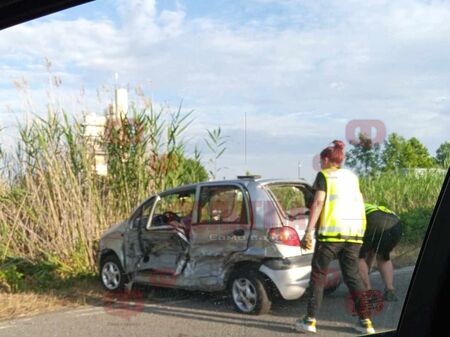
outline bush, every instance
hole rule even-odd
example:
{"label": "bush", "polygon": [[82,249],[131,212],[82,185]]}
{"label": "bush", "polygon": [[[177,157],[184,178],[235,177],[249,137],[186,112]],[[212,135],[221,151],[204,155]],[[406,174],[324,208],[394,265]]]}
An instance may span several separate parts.
{"label": "bush", "polygon": [[433,208],[418,208],[399,214],[403,227],[404,234],[402,240],[406,243],[416,244],[422,242],[432,216]]}
{"label": "bush", "polygon": [[386,172],[362,178],[360,179],[361,188],[365,201],[376,204],[385,206],[397,213],[404,225],[404,237],[402,242],[418,244],[422,241],[430,220],[436,201],[438,197],[444,181],[445,174],[433,172],[422,174],[413,174],[415,173],[402,174],[395,172]]}
{"label": "bush", "polygon": [[25,291],[46,292],[50,289],[60,289],[70,287],[76,280],[92,278],[93,273],[66,273],[62,267],[56,264],[40,260],[30,260],[18,257],[9,257],[0,262],[0,291],[15,293]]}
{"label": "bush", "polygon": [[16,266],[13,264],[8,264],[4,266],[0,264],[0,291],[11,292],[17,292],[23,290],[25,285],[24,280],[24,274],[18,271]]}

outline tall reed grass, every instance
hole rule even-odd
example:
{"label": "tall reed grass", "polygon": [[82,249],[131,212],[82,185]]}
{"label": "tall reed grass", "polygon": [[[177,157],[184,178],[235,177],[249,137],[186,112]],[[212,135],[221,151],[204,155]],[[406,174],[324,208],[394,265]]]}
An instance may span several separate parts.
{"label": "tall reed grass", "polygon": [[[37,118],[32,123],[20,127],[20,139],[16,152],[3,158],[3,166],[0,187],[0,262],[10,255],[53,264],[62,275],[92,272],[95,267],[95,244],[103,230],[110,225],[126,217],[139,202],[157,191],[178,185],[209,179],[206,171],[201,164],[198,151],[189,158],[183,136],[191,121],[190,112],[184,113],[180,107],[174,112],[161,111],[156,112],[151,109],[134,110],[130,118],[111,121],[106,128],[104,140],[97,145],[84,136],[84,126],[80,120],[70,120],[66,114],[49,113],[46,118]],[[108,176],[98,176],[95,171],[93,150],[95,146],[104,148],[107,156]]]}
{"label": "tall reed grass", "polygon": [[433,171],[421,173],[410,173],[404,174],[394,171],[390,172],[385,172],[363,178],[360,179],[361,188],[365,201],[372,203],[386,206],[396,212],[400,217],[404,225],[404,242],[416,244],[420,244],[423,238],[445,178],[445,173],[441,173],[437,171]]}

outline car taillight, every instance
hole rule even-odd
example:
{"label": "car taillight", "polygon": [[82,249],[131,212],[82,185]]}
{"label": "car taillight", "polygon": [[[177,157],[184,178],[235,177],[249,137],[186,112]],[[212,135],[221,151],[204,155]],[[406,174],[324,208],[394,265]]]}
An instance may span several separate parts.
{"label": "car taillight", "polygon": [[282,244],[290,246],[296,246],[300,247],[300,240],[296,231],[293,227],[285,226],[281,227],[279,227],[270,229],[268,235],[268,239],[272,242],[279,244]]}

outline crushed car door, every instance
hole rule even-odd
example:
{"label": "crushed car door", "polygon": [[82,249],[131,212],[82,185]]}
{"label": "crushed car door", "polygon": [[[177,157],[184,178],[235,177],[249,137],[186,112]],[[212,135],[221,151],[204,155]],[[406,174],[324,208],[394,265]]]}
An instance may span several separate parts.
{"label": "crushed car door", "polygon": [[186,263],[189,244],[188,234],[195,198],[195,189],[189,189],[165,194],[161,194],[159,200],[156,200],[152,214],[152,220],[147,226],[141,229],[140,244],[144,253],[144,257],[142,261],[139,265],[139,272],[147,272],[177,275],[181,273]]}
{"label": "crushed car door", "polygon": [[190,236],[191,243],[190,256],[191,259],[215,256],[227,256],[235,252],[247,249],[251,226],[249,211],[249,198],[248,193],[244,188],[237,184],[219,184],[217,185],[205,185],[200,187],[197,209],[197,219],[196,223],[192,225]]}

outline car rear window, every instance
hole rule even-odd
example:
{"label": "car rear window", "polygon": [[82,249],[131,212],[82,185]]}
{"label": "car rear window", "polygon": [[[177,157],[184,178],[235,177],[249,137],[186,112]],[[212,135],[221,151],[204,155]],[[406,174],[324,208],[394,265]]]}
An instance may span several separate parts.
{"label": "car rear window", "polygon": [[294,219],[306,214],[309,210],[310,202],[313,196],[312,192],[305,188],[304,186],[292,184],[273,184],[268,186],[268,189],[272,197],[287,218]]}

